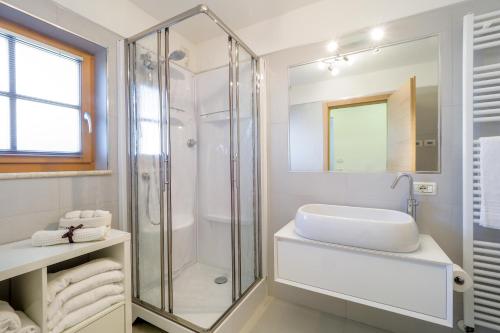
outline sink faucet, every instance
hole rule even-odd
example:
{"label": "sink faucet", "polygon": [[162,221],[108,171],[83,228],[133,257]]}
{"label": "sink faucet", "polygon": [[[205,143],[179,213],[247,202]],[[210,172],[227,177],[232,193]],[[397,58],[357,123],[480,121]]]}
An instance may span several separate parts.
{"label": "sink faucet", "polygon": [[416,222],[416,207],[418,206],[418,202],[417,201],[414,197],[414,193],[413,178],[410,174],[406,173],[399,173],[395,180],[394,181],[391,186],[391,189],[394,189],[397,185],[400,179],[406,177],[404,178],[408,178],[409,184],[409,197],[407,201],[407,213],[413,217]]}

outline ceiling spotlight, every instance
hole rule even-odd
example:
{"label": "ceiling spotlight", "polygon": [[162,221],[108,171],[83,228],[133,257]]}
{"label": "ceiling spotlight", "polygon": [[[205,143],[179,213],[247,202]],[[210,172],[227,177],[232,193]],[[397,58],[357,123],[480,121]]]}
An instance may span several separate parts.
{"label": "ceiling spotlight", "polygon": [[379,41],[383,39],[385,33],[383,28],[377,27],[375,28],[373,28],[370,33],[372,40],[377,41]]}
{"label": "ceiling spotlight", "polygon": [[378,47],[376,47],[373,49],[373,53],[376,54],[380,53],[381,51],[382,50]]}
{"label": "ceiling spotlight", "polygon": [[329,69],[331,73],[332,76],[337,76],[340,72],[340,70],[336,67],[330,67]]}
{"label": "ceiling spotlight", "polygon": [[326,64],[322,61],[319,61],[317,64],[319,70],[324,70],[326,68]]}
{"label": "ceiling spotlight", "polygon": [[335,52],[338,48],[338,43],[336,41],[332,41],[327,44],[327,50],[330,52]]}

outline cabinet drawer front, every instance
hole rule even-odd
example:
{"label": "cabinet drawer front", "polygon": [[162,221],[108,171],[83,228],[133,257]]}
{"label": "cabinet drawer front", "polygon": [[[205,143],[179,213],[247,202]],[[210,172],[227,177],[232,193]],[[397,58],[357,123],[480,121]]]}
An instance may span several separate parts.
{"label": "cabinet drawer front", "polygon": [[88,325],[78,331],[78,333],[94,333],[98,332],[115,333],[125,333],[125,311],[123,305],[94,321]]}
{"label": "cabinet drawer front", "polygon": [[445,265],[441,265],[416,261],[404,260],[397,257],[383,256],[372,253],[347,249],[327,247],[282,240],[277,240],[277,278],[286,280],[365,300],[422,314],[442,319],[447,319],[447,271]]}

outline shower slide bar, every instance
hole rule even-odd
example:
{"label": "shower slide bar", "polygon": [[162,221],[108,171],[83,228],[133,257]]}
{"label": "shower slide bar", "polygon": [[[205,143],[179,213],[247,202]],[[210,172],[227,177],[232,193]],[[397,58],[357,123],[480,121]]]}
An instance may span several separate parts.
{"label": "shower slide bar", "polygon": [[483,241],[474,238],[474,224],[480,222],[481,204],[480,143],[478,139],[480,132],[474,132],[484,123],[495,123],[500,122],[500,63],[496,63],[479,66],[474,66],[475,53],[487,49],[500,46],[500,10],[480,15],[469,14],[464,16],[463,29],[463,186],[463,268],[473,277],[474,287],[464,293],[464,327],[466,332],[472,332],[476,325],[500,331],[500,243]]}

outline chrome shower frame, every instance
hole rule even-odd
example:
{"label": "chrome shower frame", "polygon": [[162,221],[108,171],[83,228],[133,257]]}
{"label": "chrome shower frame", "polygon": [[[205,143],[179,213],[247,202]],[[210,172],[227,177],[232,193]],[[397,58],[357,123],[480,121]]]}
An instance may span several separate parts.
{"label": "chrome shower frame", "polygon": [[[132,271],[133,291],[133,302],[138,305],[195,332],[214,332],[238,305],[258,284],[262,279],[262,252],[260,200],[260,121],[259,98],[260,92],[259,57],[205,5],[199,5],[191,9],[125,40],[125,70],[127,82],[127,107],[128,113],[127,140],[129,148],[128,155],[128,197],[131,204],[128,224],[132,234],[132,253],[134,267]],[[161,275],[161,307],[140,300],[139,279],[138,209],[137,205],[138,191],[137,154],[135,145],[137,129],[135,85],[136,81],[135,72],[136,42],[142,38],[157,33],[158,50],[157,62],[160,67],[162,46],[164,60],[169,58],[169,28],[198,14],[205,14],[227,34],[229,53],[229,106],[230,132],[231,207],[232,295],[233,303],[209,329],[203,328],[173,314],[172,240],[171,192],[170,143],[170,109],[169,62],[165,61],[164,73],[158,70],[158,81],[160,95],[162,151],[160,158],[160,178],[167,197],[166,225],[161,207],[160,235]],[[254,214],[255,218],[254,231],[254,282],[243,292],[241,288],[241,220],[238,194],[240,186],[239,169],[239,90],[238,51],[240,47],[251,56],[253,78],[252,101],[252,113],[255,124],[253,146],[254,162]],[[167,251],[165,251],[164,231],[166,226],[167,234]],[[168,268],[166,273],[164,267],[166,257]],[[167,286],[165,286],[165,274],[167,274]],[[164,299],[168,291],[168,302]],[[165,194],[161,190],[161,198]],[[163,200],[159,203],[163,206]]]}

